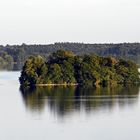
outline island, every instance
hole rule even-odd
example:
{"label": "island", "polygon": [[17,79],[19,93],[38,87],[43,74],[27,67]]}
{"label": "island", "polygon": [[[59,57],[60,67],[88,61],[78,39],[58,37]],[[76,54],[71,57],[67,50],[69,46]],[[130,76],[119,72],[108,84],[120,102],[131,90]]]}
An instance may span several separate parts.
{"label": "island", "polygon": [[129,60],[127,61],[122,59],[118,59],[114,57],[110,56],[106,57],[102,57],[95,54],[75,55],[73,52],[69,51],[61,50],[57,50],[57,51],[49,55],[48,59],[46,61],[46,58],[38,55],[34,56],[30,56],[26,61],[21,72],[21,75],[19,79],[21,86],[29,87],[34,86],[56,86],[69,85],[73,86],[82,85],[88,85],[97,87],[100,86],[111,86],[119,84],[132,84],[139,83],[140,79],[138,70],[138,66],[133,62]]}

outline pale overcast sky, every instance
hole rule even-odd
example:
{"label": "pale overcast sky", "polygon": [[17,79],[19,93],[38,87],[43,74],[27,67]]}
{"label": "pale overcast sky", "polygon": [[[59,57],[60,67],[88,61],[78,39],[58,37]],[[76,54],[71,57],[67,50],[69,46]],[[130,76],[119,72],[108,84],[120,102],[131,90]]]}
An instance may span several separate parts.
{"label": "pale overcast sky", "polygon": [[108,43],[131,42],[140,42],[140,0],[0,0],[0,44],[19,44],[23,43],[32,44],[36,43],[39,44],[45,44],[57,42],[74,42],[97,43]]}

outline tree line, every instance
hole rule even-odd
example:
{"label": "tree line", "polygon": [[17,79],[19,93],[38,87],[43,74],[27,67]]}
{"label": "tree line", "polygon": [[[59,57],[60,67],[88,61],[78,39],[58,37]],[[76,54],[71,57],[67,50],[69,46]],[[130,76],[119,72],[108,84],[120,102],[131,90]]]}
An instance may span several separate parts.
{"label": "tree line", "polygon": [[8,55],[7,52],[5,52],[1,51],[0,54],[0,70],[7,69],[8,70],[12,70],[13,69],[13,65],[15,64],[13,64],[14,62],[14,61],[12,57],[13,56]]}
{"label": "tree line", "polygon": [[[17,63],[17,69],[21,69],[23,65],[27,58],[33,55],[38,55],[38,54],[46,58],[47,59],[50,54],[57,51],[61,49],[71,51],[78,55],[94,53],[101,56],[113,56],[117,58],[123,58],[128,60],[133,60],[138,64],[140,64],[140,43],[129,43],[111,44],[93,44],[75,43],[69,43],[65,42],[67,43],[59,43],[44,45],[35,45],[37,44],[31,45],[24,44],[20,45],[12,45],[0,46],[0,52],[4,52],[8,54],[13,60],[16,65]],[[2,56],[0,53],[0,57]]]}

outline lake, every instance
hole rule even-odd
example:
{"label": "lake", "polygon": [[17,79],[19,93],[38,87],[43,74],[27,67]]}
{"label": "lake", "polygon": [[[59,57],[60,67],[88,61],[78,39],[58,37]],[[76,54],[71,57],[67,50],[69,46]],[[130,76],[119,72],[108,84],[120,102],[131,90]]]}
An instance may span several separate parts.
{"label": "lake", "polygon": [[0,140],[57,140],[55,139],[62,140],[94,140],[92,139],[99,140],[140,140],[140,132],[139,134],[140,126],[139,122],[140,118],[140,100],[139,96],[140,90],[139,86],[130,86],[124,87],[120,86],[113,88],[101,88],[97,89],[89,87],[59,87],[51,88],[51,87],[32,89],[22,89],[19,84],[18,79],[20,72],[0,72]]}

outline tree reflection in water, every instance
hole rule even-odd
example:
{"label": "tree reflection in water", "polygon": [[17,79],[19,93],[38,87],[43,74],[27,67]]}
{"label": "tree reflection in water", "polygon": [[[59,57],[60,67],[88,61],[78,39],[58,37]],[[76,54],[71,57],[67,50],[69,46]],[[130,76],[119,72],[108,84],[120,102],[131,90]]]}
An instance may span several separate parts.
{"label": "tree reflection in water", "polygon": [[130,106],[129,107],[137,103],[138,99],[139,91],[139,86],[128,86],[126,87],[118,86],[116,87],[95,88],[93,87],[44,87],[27,89],[21,88],[20,89],[26,108],[30,110],[32,112],[36,112],[38,113],[43,112],[45,107],[48,107],[51,111],[52,112],[56,114],[60,117],[62,117],[69,113],[72,113],[76,111],[96,112],[99,111],[108,110],[112,110],[113,108],[114,107],[118,105],[121,109],[122,108],[126,106]]}

